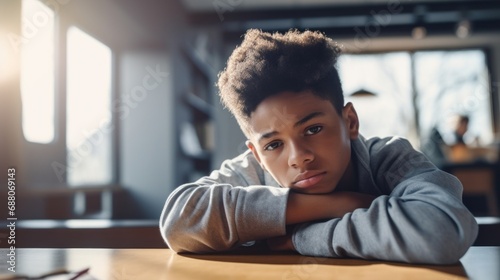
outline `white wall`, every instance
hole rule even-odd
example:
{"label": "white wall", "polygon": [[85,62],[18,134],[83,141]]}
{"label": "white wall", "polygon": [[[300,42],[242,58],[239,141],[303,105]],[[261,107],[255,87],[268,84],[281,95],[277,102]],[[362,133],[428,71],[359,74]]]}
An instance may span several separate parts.
{"label": "white wall", "polygon": [[121,107],[118,118],[120,119],[120,182],[132,195],[140,208],[132,211],[140,211],[144,216],[152,218],[159,218],[162,207],[169,193],[174,188],[174,161],[175,133],[174,122],[175,118],[173,114],[174,108],[171,69],[167,53],[160,51],[139,50],[124,53],[121,57],[120,89]]}

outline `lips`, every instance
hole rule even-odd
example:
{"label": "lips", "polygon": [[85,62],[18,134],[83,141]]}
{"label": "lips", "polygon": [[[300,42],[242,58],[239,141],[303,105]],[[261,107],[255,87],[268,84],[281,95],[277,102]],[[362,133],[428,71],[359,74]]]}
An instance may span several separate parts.
{"label": "lips", "polygon": [[327,172],[317,171],[307,171],[300,174],[295,178],[293,183],[291,184],[293,185],[300,188],[308,188],[313,186],[320,182],[323,178],[326,173]]}

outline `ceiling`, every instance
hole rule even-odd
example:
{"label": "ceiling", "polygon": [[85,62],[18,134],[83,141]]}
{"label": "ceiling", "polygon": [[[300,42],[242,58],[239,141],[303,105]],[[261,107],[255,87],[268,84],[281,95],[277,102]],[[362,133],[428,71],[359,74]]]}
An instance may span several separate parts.
{"label": "ceiling", "polygon": [[500,1],[488,1],[480,0],[470,1],[462,0],[457,1],[445,0],[428,1],[350,0],[337,0],[333,1],[321,0],[216,0],[212,1],[198,0],[180,0],[189,15],[189,20],[193,26],[202,26],[213,25],[220,26],[223,30],[226,38],[239,38],[248,28],[257,28],[267,31],[283,31],[292,28],[317,30],[333,34],[337,37],[353,38],[357,36],[375,36],[379,37],[402,36],[410,36],[415,26],[425,26],[428,36],[454,34],[459,23],[468,20],[472,34],[500,32]]}
{"label": "ceiling", "polygon": [[[195,11],[199,12],[204,11],[214,11],[216,6],[227,7],[227,9],[250,10],[277,9],[293,9],[317,7],[328,6],[358,5],[386,4],[391,1],[385,0],[216,0],[212,1],[202,0],[181,0],[182,4],[189,10],[194,12]],[[467,2],[464,0],[445,0],[441,2]],[[428,2],[436,2],[436,0],[422,0],[421,3]],[[396,1],[391,2],[409,2],[412,0],[402,1]]]}

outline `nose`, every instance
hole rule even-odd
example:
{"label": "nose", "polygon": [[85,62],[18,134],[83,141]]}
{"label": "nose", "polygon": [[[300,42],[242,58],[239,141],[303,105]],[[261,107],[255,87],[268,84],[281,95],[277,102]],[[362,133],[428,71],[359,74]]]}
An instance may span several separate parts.
{"label": "nose", "polygon": [[296,168],[300,168],[314,160],[314,154],[310,148],[306,145],[304,143],[294,142],[296,143],[291,143],[289,146],[289,155],[288,162],[289,166]]}

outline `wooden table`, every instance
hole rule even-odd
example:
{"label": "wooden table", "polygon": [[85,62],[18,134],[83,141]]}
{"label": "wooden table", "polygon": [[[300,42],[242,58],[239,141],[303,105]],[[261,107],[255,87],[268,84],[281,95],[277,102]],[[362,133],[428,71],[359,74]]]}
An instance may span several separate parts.
{"label": "wooden table", "polygon": [[[258,253],[243,254],[239,253],[208,255],[177,254],[168,249],[16,249],[16,273],[39,275],[58,268],[65,268],[71,270],[80,270],[90,266],[89,275],[80,279],[227,279],[385,279],[496,279],[500,279],[500,247],[472,247],[458,264],[445,266],[411,265],[401,263],[344,259],[314,258],[294,254]],[[7,269],[7,250],[3,248],[0,252],[0,273],[3,277],[13,275]]]}
{"label": "wooden table", "polygon": [[[16,243],[18,247],[27,248],[111,248],[115,249],[120,248],[165,248],[166,246],[164,241],[160,234],[158,220],[125,220],[91,219],[49,220],[40,219],[38,220],[20,220],[16,221]],[[2,243],[1,236],[9,236],[10,231],[8,227],[9,221],[5,219],[0,221],[0,248],[7,248],[7,242]],[[141,236],[144,238],[137,238]]]}

